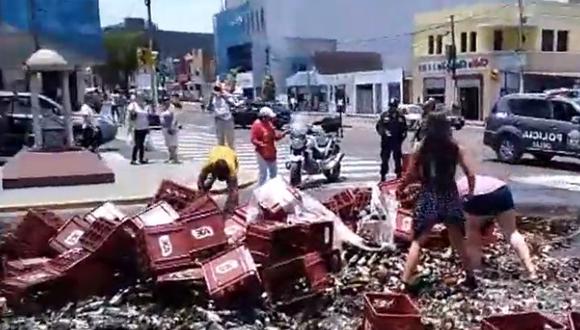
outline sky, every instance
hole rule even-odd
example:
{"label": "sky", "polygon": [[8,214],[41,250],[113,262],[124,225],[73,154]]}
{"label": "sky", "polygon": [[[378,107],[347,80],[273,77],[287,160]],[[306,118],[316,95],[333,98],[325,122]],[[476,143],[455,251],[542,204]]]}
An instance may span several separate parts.
{"label": "sky", "polygon": [[[221,6],[221,0],[152,0],[152,12],[153,22],[158,25],[160,29],[166,30],[190,32],[213,32],[213,15],[218,12]],[[147,17],[147,12],[144,0],[99,0],[101,25],[106,26],[122,22],[125,17]]]}

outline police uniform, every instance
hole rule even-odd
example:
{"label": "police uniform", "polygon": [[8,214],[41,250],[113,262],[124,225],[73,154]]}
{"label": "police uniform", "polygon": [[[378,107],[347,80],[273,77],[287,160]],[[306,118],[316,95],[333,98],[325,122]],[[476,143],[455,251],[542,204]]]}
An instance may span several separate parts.
{"label": "police uniform", "polygon": [[402,145],[407,135],[407,126],[405,118],[397,109],[391,106],[388,111],[382,113],[376,125],[376,131],[381,137],[381,158],[382,162],[381,167],[381,180],[384,180],[389,171],[389,160],[392,153],[395,165],[395,174],[400,178],[402,174]]}

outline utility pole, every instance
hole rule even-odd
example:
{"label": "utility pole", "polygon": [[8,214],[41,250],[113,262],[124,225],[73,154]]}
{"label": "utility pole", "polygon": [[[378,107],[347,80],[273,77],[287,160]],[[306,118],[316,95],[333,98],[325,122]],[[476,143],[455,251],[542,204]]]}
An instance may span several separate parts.
{"label": "utility pole", "polygon": [[457,68],[457,51],[455,35],[455,22],[454,15],[450,15],[451,33],[451,47],[448,54],[449,60],[450,69],[452,77],[453,85],[453,106],[455,106],[457,101],[457,76],[456,72]]}
{"label": "utility pole", "polygon": [[518,48],[516,54],[518,58],[519,66],[519,92],[522,93],[524,92],[524,65],[522,56],[523,46],[523,41],[524,33],[523,35],[524,15],[524,9],[523,0],[518,0],[519,23],[518,26]]}
{"label": "utility pole", "polygon": [[[152,57],[151,61],[153,58],[154,34],[152,18],[151,7],[151,0],[145,0],[145,5],[147,6],[148,20],[149,47],[150,53]],[[150,72],[151,78],[151,83],[152,105],[154,110],[156,110],[158,104],[157,87],[157,83],[155,65],[152,60],[152,62],[149,68],[152,71]]]}

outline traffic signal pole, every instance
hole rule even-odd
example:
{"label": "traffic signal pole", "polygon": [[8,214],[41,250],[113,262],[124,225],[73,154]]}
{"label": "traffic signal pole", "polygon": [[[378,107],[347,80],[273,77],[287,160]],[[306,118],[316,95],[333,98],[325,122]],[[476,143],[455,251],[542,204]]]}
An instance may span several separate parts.
{"label": "traffic signal pole", "polygon": [[450,20],[451,46],[451,70],[453,85],[453,106],[457,105],[457,98],[458,90],[456,69],[457,71],[457,52],[455,34],[455,20],[454,15],[450,15]]}
{"label": "traffic signal pole", "polygon": [[522,93],[524,92],[524,65],[521,54],[523,50],[523,41],[524,33],[523,35],[524,15],[524,11],[523,0],[518,0],[519,23],[518,28],[518,47],[517,52],[519,64],[519,92]]}
{"label": "traffic signal pole", "polygon": [[[149,67],[150,71],[151,79],[151,83],[152,105],[154,110],[156,110],[158,105],[157,87],[157,83],[155,65],[154,61],[152,60]],[[154,33],[152,19],[151,4],[151,0],[145,0],[145,5],[147,6],[148,22],[148,29],[149,47],[150,53],[153,57],[153,48],[154,44],[153,39],[154,38],[153,33]]]}

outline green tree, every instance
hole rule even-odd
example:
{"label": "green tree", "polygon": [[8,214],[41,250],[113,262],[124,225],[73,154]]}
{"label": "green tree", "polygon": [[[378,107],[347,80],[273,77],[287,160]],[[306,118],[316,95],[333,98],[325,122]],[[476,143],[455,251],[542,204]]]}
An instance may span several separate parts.
{"label": "green tree", "polygon": [[276,85],[273,76],[269,74],[266,74],[264,78],[262,85],[262,99],[265,101],[275,101],[276,95]]}
{"label": "green tree", "polygon": [[100,74],[106,84],[110,86],[119,85],[125,89],[129,89],[129,77],[138,69],[137,53],[137,49],[146,45],[145,33],[141,32],[111,31],[104,35],[104,46],[107,53],[107,60],[105,64],[97,67],[97,73]]}

